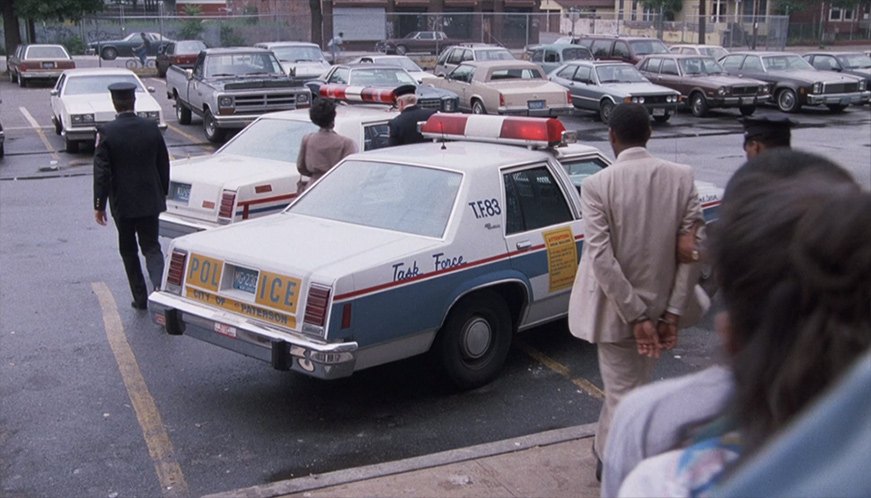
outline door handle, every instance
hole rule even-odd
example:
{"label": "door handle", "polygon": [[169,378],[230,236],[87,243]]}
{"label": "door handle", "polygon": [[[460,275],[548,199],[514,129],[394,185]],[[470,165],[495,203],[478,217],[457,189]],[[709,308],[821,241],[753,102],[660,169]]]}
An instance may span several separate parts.
{"label": "door handle", "polygon": [[526,240],[522,241],[518,241],[516,245],[516,248],[521,251],[525,251],[530,249],[532,245],[530,241]]}

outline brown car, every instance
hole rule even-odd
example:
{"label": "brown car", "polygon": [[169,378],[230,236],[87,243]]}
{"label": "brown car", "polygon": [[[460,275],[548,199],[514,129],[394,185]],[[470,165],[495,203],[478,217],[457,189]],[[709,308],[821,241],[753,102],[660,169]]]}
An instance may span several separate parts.
{"label": "brown car", "polygon": [[421,53],[437,54],[445,47],[456,44],[459,40],[451,40],[443,31],[414,31],[401,38],[395,38],[383,40],[376,43],[376,51],[388,54],[406,55],[406,53]]}
{"label": "brown car", "polygon": [[693,114],[698,117],[705,116],[710,108],[738,108],[743,116],[752,115],[758,104],[767,101],[770,97],[769,85],[763,81],[747,78],[731,76],[712,58],[698,55],[665,54],[647,56],[638,65],[639,70],[652,82],[679,91]]}
{"label": "brown car", "polygon": [[36,44],[19,45],[16,49],[7,59],[7,70],[11,82],[18,82],[19,86],[24,87],[29,80],[41,79],[46,80],[57,79],[64,70],[76,68],[75,63],[64,47],[60,45]]}

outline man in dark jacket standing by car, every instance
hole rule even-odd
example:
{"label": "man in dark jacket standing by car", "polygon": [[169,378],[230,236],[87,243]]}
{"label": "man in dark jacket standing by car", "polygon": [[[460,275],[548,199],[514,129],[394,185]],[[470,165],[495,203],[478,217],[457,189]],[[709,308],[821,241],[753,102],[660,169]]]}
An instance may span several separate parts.
{"label": "man in dark jacket standing by car", "polygon": [[154,289],[159,288],[164,266],[164,259],[158,240],[159,213],[167,209],[165,201],[169,186],[169,161],[167,148],[156,122],[137,116],[134,111],[136,85],[132,83],[113,83],[109,88],[117,115],[115,120],[102,127],[98,132],[94,163],[94,203],[96,223],[106,225],[106,203],[108,199],[118,232],[119,248],[133,297],[132,306],[140,310],[146,309],[148,292],[141,268],[137,247],[137,239],[146,261],[146,267]]}
{"label": "man in dark jacket standing by car", "polygon": [[425,121],[437,111],[434,110],[417,107],[417,101],[416,88],[412,85],[405,85],[394,90],[400,114],[389,121],[389,145],[391,146],[425,142],[424,138],[418,130],[417,125],[418,122]]}

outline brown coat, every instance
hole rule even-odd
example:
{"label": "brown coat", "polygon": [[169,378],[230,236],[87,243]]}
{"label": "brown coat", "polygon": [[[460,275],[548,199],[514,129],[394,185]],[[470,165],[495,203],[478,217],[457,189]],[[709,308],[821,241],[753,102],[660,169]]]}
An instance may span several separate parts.
{"label": "brown coat", "polygon": [[612,165],[585,180],[582,189],[582,212],[585,224],[585,236],[582,254],[571,295],[569,309],[569,327],[573,335],[590,342],[616,342],[633,337],[630,323],[643,315],[655,321],[666,309],[681,315],[694,285],[689,265],[678,265],[676,261],[676,237],[680,231],[689,229],[695,221],[703,218],[691,167],[655,158],[645,148],[635,147],[623,151]]}
{"label": "brown coat", "polygon": [[338,134],[331,129],[320,128],[317,132],[311,133],[303,137],[297,161],[297,168],[300,174],[311,177],[309,184],[313,183],[345,157],[357,151],[357,147],[353,140]]}

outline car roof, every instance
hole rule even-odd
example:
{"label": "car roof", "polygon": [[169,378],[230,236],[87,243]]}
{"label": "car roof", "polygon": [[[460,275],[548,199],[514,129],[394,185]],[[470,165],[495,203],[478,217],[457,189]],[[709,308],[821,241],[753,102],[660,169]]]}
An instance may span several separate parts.
{"label": "car roof", "polygon": [[817,51],[807,52],[802,55],[830,55],[834,56],[841,55],[863,55],[867,52],[860,51],[859,50],[855,51]]}
{"label": "car roof", "polygon": [[582,39],[604,39],[625,40],[634,41],[638,40],[657,41],[661,41],[660,39],[652,37],[638,36],[609,35],[596,35],[591,34],[587,35],[581,35],[575,38],[579,40]]}
{"label": "car roof", "polygon": [[240,53],[253,52],[257,53],[262,52],[266,52],[269,50],[259,47],[226,47],[224,48],[209,48],[204,51],[207,55],[216,54],[229,54]]}
{"label": "car roof", "polygon": [[529,61],[519,60],[498,60],[496,61],[465,61],[461,63],[464,65],[470,65],[481,68],[487,69],[495,67],[519,67],[523,68],[532,67],[539,68],[538,65]]}
{"label": "car roof", "polygon": [[793,52],[766,51],[737,51],[735,52],[731,52],[726,56],[735,55],[747,55],[770,56],[782,56],[786,55],[795,56],[800,55]]}
{"label": "car roof", "polygon": [[669,46],[671,47],[669,48],[676,47],[680,48],[684,47],[688,47],[709,48],[725,48],[719,45],[707,44],[674,44]]}
{"label": "car roof", "polygon": [[622,61],[614,60],[582,60],[574,60],[566,61],[565,65],[585,65],[596,66],[617,65],[621,65],[634,66],[634,64],[627,63]]}
{"label": "car roof", "polygon": [[66,70],[61,73],[69,77],[88,76],[99,75],[118,75],[120,74],[137,76],[130,70],[122,68],[79,68],[77,69],[70,69]]}
{"label": "car roof", "polygon": [[[336,107],[336,119],[339,120],[359,118],[368,119],[377,119],[381,117],[393,117],[398,111],[391,106],[380,104],[351,104],[339,103]],[[292,110],[267,113],[261,116],[263,118],[288,120],[297,121],[310,121],[309,109]]]}
{"label": "car roof", "polygon": [[276,42],[261,42],[254,45],[256,47],[270,48],[277,47],[293,47],[300,46],[311,47],[315,47],[320,48],[315,44],[310,42],[296,41],[280,41]]}
{"label": "car roof", "polygon": [[647,58],[662,57],[666,57],[678,59],[691,59],[706,58],[713,59],[713,57],[708,55],[700,54],[686,54],[664,53],[658,53],[656,54],[648,54],[643,57]]}
{"label": "car roof", "polygon": [[387,69],[391,70],[404,69],[399,66],[392,65],[386,64],[381,64],[365,62],[358,63],[353,63],[343,64],[336,67],[346,67],[353,70],[356,69]]}

